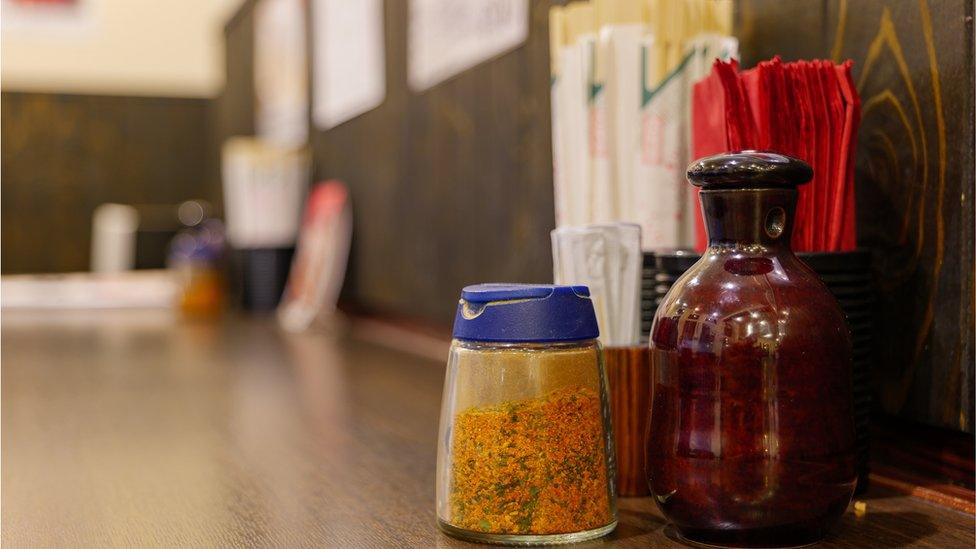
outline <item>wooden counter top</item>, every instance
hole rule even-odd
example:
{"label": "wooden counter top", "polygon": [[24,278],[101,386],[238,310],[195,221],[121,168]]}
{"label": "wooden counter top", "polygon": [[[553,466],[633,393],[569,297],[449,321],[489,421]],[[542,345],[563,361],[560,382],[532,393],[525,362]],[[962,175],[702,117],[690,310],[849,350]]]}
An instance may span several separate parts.
{"label": "wooden counter top", "polygon": [[[469,545],[441,535],[434,522],[435,445],[444,364],[370,343],[369,327],[345,336],[281,334],[269,320],[231,318],[219,323],[185,323],[162,313],[57,313],[4,313],[2,320],[2,541],[11,547],[174,546],[460,547]],[[851,512],[823,547],[973,547],[973,516],[879,489],[867,495],[867,515],[858,519]],[[665,533],[665,522],[649,499],[625,499],[620,502],[620,527],[602,543],[624,547],[678,547]]]}

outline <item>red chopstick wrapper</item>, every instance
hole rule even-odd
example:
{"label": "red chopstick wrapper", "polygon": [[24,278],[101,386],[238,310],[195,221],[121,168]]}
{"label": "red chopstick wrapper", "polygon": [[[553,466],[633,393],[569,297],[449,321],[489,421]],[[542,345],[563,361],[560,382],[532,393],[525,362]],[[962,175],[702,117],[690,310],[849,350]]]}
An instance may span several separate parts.
{"label": "red chopstick wrapper", "polygon": [[[856,248],[854,177],[853,173],[856,138],[860,117],[860,101],[851,77],[851,61],[839,65],[823,60],[784,63],[776,57],[741,73],[737,63],[716,61],[709,75],[694,85],[692,93],[692,153],[698,158],[731,150],[756,149],[780,152],[806,160],[814,168],[814,179],[808,184],[800,187],[793,241],[796,251],[848,251]],[[696,219],[695,247],[701,251],[707,246],[704,225],[699,212]]]}

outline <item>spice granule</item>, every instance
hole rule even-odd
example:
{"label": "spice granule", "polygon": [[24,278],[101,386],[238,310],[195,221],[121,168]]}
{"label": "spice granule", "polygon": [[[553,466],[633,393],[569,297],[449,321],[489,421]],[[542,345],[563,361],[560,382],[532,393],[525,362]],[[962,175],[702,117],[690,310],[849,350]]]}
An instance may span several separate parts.
{"label": "spice granule", "polygon": [[551,534],[583,531],[604,526],[612,521],[609,494],[605,436],[600,395],[592,389],[577,386],[555,390],[541,397],[462,411],[455,417],[452,450],[453,463],[450,494],[451,522],[455,527],[489,533],[518,534]]}

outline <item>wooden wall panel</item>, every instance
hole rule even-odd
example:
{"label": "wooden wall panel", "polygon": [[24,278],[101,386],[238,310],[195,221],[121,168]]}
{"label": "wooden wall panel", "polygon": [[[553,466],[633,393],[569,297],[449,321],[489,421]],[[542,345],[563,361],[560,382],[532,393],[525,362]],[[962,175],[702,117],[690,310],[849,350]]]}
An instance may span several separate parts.
{"label": "wooden wall panel", "polygon": [[[878,381],[885,410],[926,423],[973,431],[973,64],[972,1],[848,0],[742,0],[737,3],[737,31],[742,41],[744,67],[779,53],[785,58],[852,58],[865,107],[857,164],[860,244],[874,250],[882,293],[878,312],[881,329]],[[548,232],[553,227],[548,94],[547,2],[531,2],[530,40],[518,50],[479,66],[424,93],[406,89],[406,2],[385,2],[388,96],[381,107],[330,131],[311,133],[317,178],[339,177],[351,186],[356,215],[352,260],[344,296],[373,309],[449,323],[460,286],[489,280],[542,281],[551,279]],[[223,120],[221,137],[253,127],[252,117],[251,20],[247,9],[228,28],[229,86],[224,100],[237,115]]]}
{"label": "wooden wall panel", "polygon": [[973,432],[974,379],[973,324],[974,291],[974,143],[973,2],[969,0],[827,0],[819,3],[805,0],[741,0],[737,16],[745,68],[779,53],[786,59],[805,58],[854,59],[854,76],[863,102],[856,171],[859,244],[874,251],[877,277],[880,282],[878,379],[882,407],[888,412],[942,426]]}
{"label": "wooden wall panel", "polygon": [[553,217],[548,99],[547,11],[536,2],[532,14],[532,31],[527,44],[515,52],[478,67],[420,94],[406,90],[406,2],[386,2],[388,100],[379,110],[332,131],[314,133],[316,172],[321,177],[338,177],[351,184],[357,216],[353,255],[355,296],[369,306],[446,321],[452,318],[459,290],[463,285],[483,281],[551,281],[549,233],[555,222]]}
{"label": "wooden wall panel", "polygon": [[[407,2],[386,1],[385,18],[387,98],[380,107],[327,132],[311,132],[316,178],[338,178],[350,185],[355,215],[354,239],[344,297],[370,309],[418,317],[449,326],[461,286],[482,281],[551,282],[550,230],[554,227],[549,114],[548,2],[531,2],[530,36],[525,44],[514,51],[476,67],[423,93],[409,90],[406,83]],[[253,127],[253,75],[250,68],[253,46],[251,5],[247,5],[226,28],[228,43],[228,89],[217,107],[221,138]]]}
{"label": "wooden wall panel", "polygon": [[0,159],[2,174],[2,273],[81,271],[89,268],[91,215],[97,205],[107,202],[142,204],[175,203],[198,196],[214,201],[218,189],[211,174],[215,173],[208,99],[148,98],[3,92],[0,97],[0,126],[3,138]]}

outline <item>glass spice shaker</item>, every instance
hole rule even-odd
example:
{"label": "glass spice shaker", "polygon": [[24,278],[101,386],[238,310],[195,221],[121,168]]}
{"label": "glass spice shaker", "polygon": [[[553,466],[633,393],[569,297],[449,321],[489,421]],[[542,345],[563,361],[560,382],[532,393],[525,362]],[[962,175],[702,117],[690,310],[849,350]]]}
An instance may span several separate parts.
{"label": "glass spice shaker", "polygon": [[710,243],[702,258],[675,283],[657,310],[651,334],[653,404],[646,447],[649,485],[659,507],[683,537],[698,543],[752,547],[795,546],[817,542],[842,515],[852,497],[856,479],[852,406],[851,342],[841,308],[814,272],[795,256],[790,247],[798,185],[812,179],[812,168],[800,160],[776,154],[747,151],[704,158],[689,166],[688,178],[701,189],[700,196]]}
{"label": "glass spice shaker", "polygon": [[437,470],[437,512],[439,525],[447,534],[479,542],[525,545],[575,542],[602,536],[616,527],[613,451],[606,380],[594,311],[586,286],[483,284],[464,288],[458,305],[445,383],[440,424]]}

